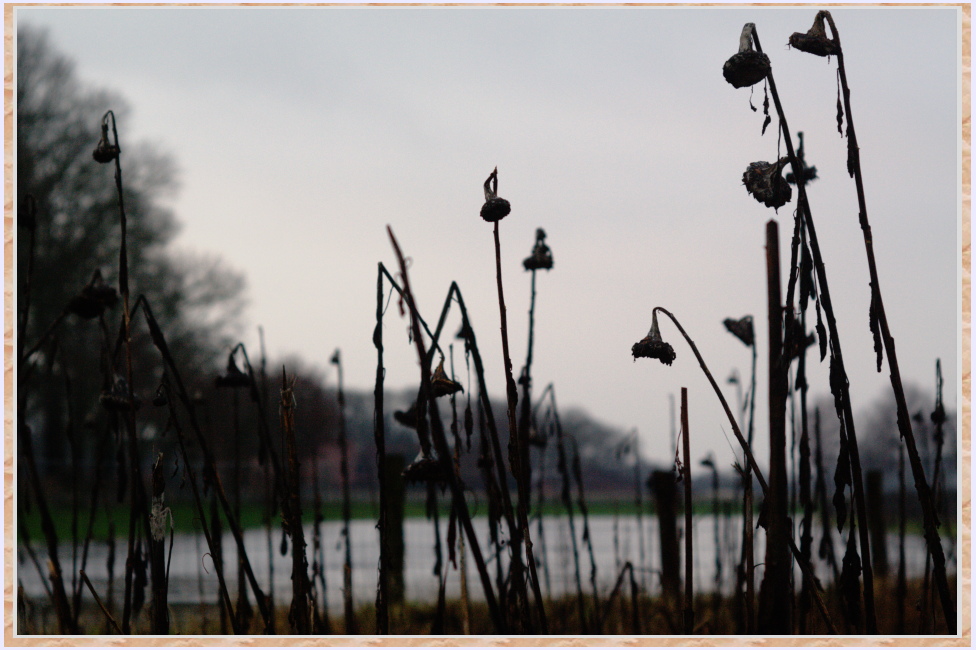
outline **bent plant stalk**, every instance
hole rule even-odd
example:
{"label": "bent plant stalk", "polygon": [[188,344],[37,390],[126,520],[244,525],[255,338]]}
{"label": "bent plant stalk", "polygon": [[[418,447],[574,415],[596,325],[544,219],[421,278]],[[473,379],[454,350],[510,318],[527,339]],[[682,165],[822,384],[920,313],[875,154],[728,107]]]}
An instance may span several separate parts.
{"label": "bent plant stalk", "polygon": [[[544,635],[549,631],[534,556],[528,520],[529,492],[529,469],[525,461],[528,457],[528,440],[520,433],[516,417],[518,398],[517,387],[512,374],[512,363],[509,349],[506,311],[502,279],[499,228],[499,221],[495,221],[493,230],[495,247],[496,273],[504,367],[506,379],[506,390],[508,401],[508,425],[510,433],[510,449],[509,458],[512,471],[515,477],[518,491],[518,502],[517,511],[518,521],[517,536],[513,536],[512,544],[516,546],[524,545],[530,580],[538,612],[541,630]],[[527,613],[528,594],[524,582],[524,578],[517,565],[513,574],[513,581],[523,600],[523,623],[526,632],[531,631],[531,621]]]}
{"label": "bent plant stalk", "polygon": [[[769,487],[762,472],[757,463],[750,447],[743,436],[729,405],[694,342],[677,320],[673,314],[663,307],[655,307],[651,313],[662,312],[672,321],[689,345],[693,352],[722,406],[733,430],[734,435],[742,448],[747,461],[761,487],[764,497],[768,497]],[[832,634],[836,634],[837,630],[830,617],[822,598],[821,589],[810,564],[804,560],[793,539],[789,536],[788,541],[792,552],[804,575],[809,575],[811,581],[818,587],[813,592],[814,599],[823,620]]]}
{"label": "bent plant stalk", "polygon": [[[446,473],[452,494],[453,502],[460,521],[471,545],[472,553],[479,571],[490,615],[498,633],[505,633],[506,629],[492,589],[490,579],[471,520],[463,490],[458,477],[449,466],[451,454],[447,442],[442,423],[438,417],[431,417],[431,431],[434,445],[440,462],[449,465]],[[405,260],[392,230],[387,228],[397,258],[403,280],[403,295],[410,311],[412,334],[421,364],[421,380],[425,395],[432,395],[430,384],[430,366],[422,337],[419,314],[409,284]]]}

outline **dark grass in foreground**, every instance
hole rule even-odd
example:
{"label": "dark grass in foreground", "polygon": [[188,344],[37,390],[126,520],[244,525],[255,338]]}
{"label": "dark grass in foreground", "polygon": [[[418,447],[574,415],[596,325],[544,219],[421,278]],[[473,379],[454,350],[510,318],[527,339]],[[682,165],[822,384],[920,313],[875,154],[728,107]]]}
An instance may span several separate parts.
{"label": "dark grass in foreground", "polygon": [[[176,635],[220,635],[220,612],[215,604],[170,604],[170,633]],[[696,618],[694,636],[717,635],[736,635],[735,605],[731,597],[718,599],[718,606],[713,610],[713,595],[703,592],[695,597],[695,611],[703,614]],[[668,609],[663,599],[643,596],[638,601],[641,635],[660,636],[682,636],[682,613],[675,609]],[[390,632],[396,636],[428,636],[436,614],[436,603],[408,603],[403,606],[390,608]],[[57,634],[57,620],[48,598],[21,600],[18,604],[17,634]],[[582,628],[575,595],[570,594],[559,599],[546,601],[551,636],[580,636]],[[601,604],[603,635],[634,636],[631,597],[625,588],[611,604]],[[900,601],[896,598],[894,579],[879,580],[876,604],[879,624],[884,629],[894,629],[900,614]],[[921,614],[915,604],[921,601],[922,580],[908,582],[904,622],[906,634],[918,634]],[[109,627],[100,609],[89,599],[84,602],[79,620],[81,634],[104,635]],[[473,602],[470,611],[471,634],[475,636],[495,635],[486,604]],[[461,601],[447,600],[444,621],[444,636],[462,636]],[[356,610],[356,621],[361,631],[375,628],[375,608],[370,604]],[[141,635],[151,634],[147,607],[132,619],[132,634]],[[828,631],[814,612],[807,620],[807,635],[826,636]],[[288,607],[277,607],[276,612],[276,629],[288,630]],[[825,599],[832,611],[838,606],[839,594],[832,586],[825,591]],[[947,635],[945,622],[937,617],[930,635]],[[345,635],[340,617],[335,617],[331,624],[335,636]],[[262,622],[256,617],[246,634],[261,635]],[[950,576],[950,587],[955,590],[955,576]],[[843,628],[841,634],[857,634]]]}

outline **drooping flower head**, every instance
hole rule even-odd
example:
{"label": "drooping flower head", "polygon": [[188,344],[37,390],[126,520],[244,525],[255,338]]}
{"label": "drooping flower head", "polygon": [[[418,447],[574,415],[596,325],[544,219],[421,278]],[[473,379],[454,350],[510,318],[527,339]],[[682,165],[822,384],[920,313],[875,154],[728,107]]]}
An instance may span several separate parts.
{"label": "drooping flower head", "polygon": [[103,164],[113,161],[118,155],[120,150],[117,144],[111,144],[109,140],[108,131],[108,124],[104,119],[101,128],[101,136],[93,153],[93,157],[96,162]]}
{"label": "drooping flower head", "polygon": [[546,233],[541,227],[536,230],[536,241],[531,255],[522,262],[525,270],[530,271],[540,269],[550,270],[553,265],[553,260],[551,252],[549,248],[545,243]]}
{"label": "drooping flower head", "polygon": [[760,161],[751,163],[743,175],[742,180],[748,191],[759,202],[769,207],[778,208],[789,202],[792,197],[792,189],[787,181],[782,176],[782,168],[789,163],[789,157],[784,157],[775,163]]}
{"label": "drooping flower head", "polygon": [[790,47],[821,57],[840,54],[841,49],[835,38],[831,40],[827,38],[824,24],[824,20],[829,12],[819,11],[812,26],[806,33],[794,32],[789,39]]}
{"label": "drooping flower head", "polygon": [[728,331],[734,335],[748,347],[752,347],[755,342],[754,333],[753,318],[750,314],[737,320],[730,318],[725,319],[723,322]]}
{"label": "drooping flower head", "polygon": [[497,190],[498,184],[496,167],[484,183],[485,201],[480,212],[481,216],[485,221],[492,222],[496,222],[507,216],[510,212],[510,203],[506,200],[497,196]]}
{"label": "drooping flower head", "polygon": [[236,388],[251,387],[250,376],[239,369],[234,358],[235,348],[229,355],[225,373],[224,375],[219,375],[215,380],[215,386],[219,388]]}
{"label": "drooping flower head", "polygon": [[741,33],[739,51],[727,60],[723,67],[723,74],[726,80],[735,88],[739,88],[751,86],[765,79],[770,71],[771,67],[768,57],[764,54],[757,51],[753,48],[753,37],[754,23],[746,23]]}
{"label": "drooping flower head", "polygon": [[442,359],[431,377],[431,387],[435,398],[455,393],[459,391],[464,392],[461,384],[452,380],[447,376],[443,366],[444,362]]}
{"label": "drooping flower head", "polygon": [[84,319],[94,319],[103,313],[105,309],[113,307],[118,302],[118,294],[115,288],[106,284],[103,279],[100,270],[96,270],[88,284],[82,289],[80,293],[72,298],[68,306],[68,311]]}
{"label": "drooping flower head", "polygon": [[663,341],[659,329],[656,310],[652,316],[652,324],[647,336],[632,346],[632,354],[635,359],[642,357],[646,358],[657,359],[663,363],[670,366],[676,357],[675,351],[670,344]]}

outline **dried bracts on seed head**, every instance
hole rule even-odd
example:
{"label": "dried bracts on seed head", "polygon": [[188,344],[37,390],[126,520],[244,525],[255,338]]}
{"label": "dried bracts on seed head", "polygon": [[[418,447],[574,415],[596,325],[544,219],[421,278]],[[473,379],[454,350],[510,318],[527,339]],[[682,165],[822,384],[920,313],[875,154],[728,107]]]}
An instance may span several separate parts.
{"label": "dried bracts on seed head", "polygon": [[768,56],[753,49],[752,38],[754,23],[748,23],[744,25],[741,35],[739,51],[727,60],[723,67],[723,74],[727,82],[736,88],[751,86],[765,79],[771,68]]}
{"label": "dried bracts on seed head", "polygon": [[250,378],[248,374],[240,370],[236,364],[234,357],[234,351],[232,351],[228,358],[227,366],[225,374],[218,376],[215,380],[215,386],[218,388],[241,388],[250,386]]}
{"label": "dried bracts on seed head", "polygon": [[104,282],[100,270],[96,270],[88,284],[84,287],[80,293],[71,299],[68,306],[68,311],[84,319],[92,319],[101,315],[105,309],[113,307],[118,302],[118,294],[115,288],[108,285]]}
{"label": "dried bracts on seed head", "polygon": [[531,255],[522,262],[525,270],[530,271],[540,269],[550,270],[553,265],[553,260],[551,252],[549,248],[545,243],[546,233],[541,227],[536,230],[536,241]]}
{"label": "dried bracts on seed head", "polygon": [[507,216],[510,212],[510,205],[508,201],[497,196],[497,188],[498,184],[496,167],[484,184],[485,198],[485,202],[481,209],[480,215],[485,221],[492,222],[496,222]]}
{"label": "dried bracts on seed head", "polygon": [[652,324],[648,335],[643,339],[632,346],[632,354],[635,359],[642,357],[646,358],[657,359],[663,363],[670,366],[676,357],[676,355],[671,345],[663,341],[659,329],[656,312],[654,312],[652,318]]}
{"label": "dried bracts on seed head", "polygon": [[754,346],[754,332],[753,319],[750,314],[738,320],[728,318],[723,321],[723,323],[730,333],[731,333],[744,343],[748,347]]}
{"label": "dried bracts on seed head", "polygon": [[817,13],[813,26],[807,33],[796,32],[790,36],[789,41],[790,46],[801,51],[823,57],[840,54],[841,48],[835,39],[828,39],[825,32],[824,19],[827,13],[823,11]]}
{"label": "dried bracts on seed head", "polygon": [[431,378],[431,386],[434,398],[453,394],[459,391],[464,392],[461,384],[448,378],[444,370],[443,365],[443,358]]}
{"label": "dried bracts on seed head", "polygon": [[743,175],[743,183],[754,198],[768,207],[779,208],[791,200],[792,196],[792,190],[790,186],[781,174],[783,167],[789,163],[789,157],[783,157],[776,163],[770,163],[763,161],[751,163]]}
{"label": "dried bracts on seed head", "polygon": [[93,157],[96,162],[103,164],[113,161],[118,155],[120,150],[117,144],[112,144],[109,142],[108,129],[108,124],[103,122],[101,126],[101,136],[97,145],[93,153]]}

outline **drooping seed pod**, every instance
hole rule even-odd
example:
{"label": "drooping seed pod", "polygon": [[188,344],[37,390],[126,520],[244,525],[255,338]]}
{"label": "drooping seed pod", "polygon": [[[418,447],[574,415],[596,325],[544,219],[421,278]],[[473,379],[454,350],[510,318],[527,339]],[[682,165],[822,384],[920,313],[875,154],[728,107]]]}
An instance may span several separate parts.
{"label": "drooping seed pod", "polygon": [[219,375],[215,380],[215,386],[218,388],[239,388],[250,387],[251,383],[250,376],[239,369],[234,358],[234,352],[232,351],[228,358],[225,375]]}
{"label": "drooping seed pod", "polygon": [[836,40],[827,38],[824,24],[825,12],[821,11],[817,15],[811,28],[807,33],[794,32],[789,39],[789,46],[804,52],[823,57],[840,54],[841,49]]}
{"label": "drooping seed pod", "polygon": [[492,222],[496,222],[507,216],[510,212],[510,203],[506,200],[497,196],[497,166],[484,183],[485,201],[481,209],[480,214],[485,221]]}
{"label": "drooping seed pod", "polygon": [[670,366],[676,357],[673,347],[668,343],[663,341],[660,332],[657,319],[657,312],[655,311],[652,316],[652,324],[647,336],[632,346],[632,354],[635,359],[643,357],[644,358],[658,359],[663,363]]}
{"label": "drooping seed pod", "polygon": [[746,23],[741,33],[739,51],[727,60],[723,67],[723,74],[727,82],[736,88],[749,87],[763,80],[769,74],[771,67],[768,57],[764,54],[757,51],[753,48],[753,42],[752,33],[755,26],[754,23]]}
{"label": "drooping seed pod", "polygon": [[82,289],[80,293],[71,299],[68,306],[68,311],[84,319],[94,319],[103,313],[106,308],[114,307],[118,300],[118,294],[115,288],[107,285],[103,280],[100,270],[96,270],[88,284]]}
{"label": "drooping seed pod", "polygon": [[727,330],[735,336],[748,347],[752,347],[755,341],[754,334],[753,318],[750,314],[737,320],[730,318],[725,319],[723,323]]}
{"label": "drooping seed pod", "polygon": [[544,242],[546,234],[542,228],[538,228],[536,232],[536,241],[531,255],[522,262],[525,270],[529,271],[541,269],[550,270],[553,265],[553,260],[551,252],[549,248]]}
{"label": "drooping seed pod", "polygon": [[769,163],[765,161],[754,162],[749,165],[743,176],[743,183],[749,192],[759,202],[769,207],[778,208],[790,201],[792,197],[792,189],[781,174],[783,167],[789,163],[789,158],[785,157],[774,163]]}
{"label": "drooping seed pod", "polygon": [[444,370],[443,365],[444,361],[442,359],[431,378],[431,387],[435,398],[453,394],[459,391],[463,392],[463,388],[461,384],[448,378]]}
{"label": "drooping seed pod", "polygon": [[101,125],[101,136],[97,145],[93,153],[93,157],[96,162],[103,164],[113,161],[118,155],[120,150],[117,144],[111,144],[109,141],[107,122]]}

